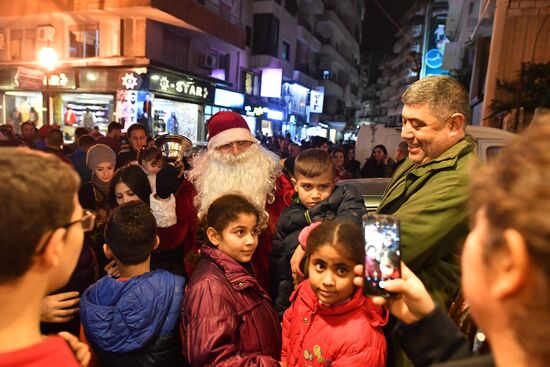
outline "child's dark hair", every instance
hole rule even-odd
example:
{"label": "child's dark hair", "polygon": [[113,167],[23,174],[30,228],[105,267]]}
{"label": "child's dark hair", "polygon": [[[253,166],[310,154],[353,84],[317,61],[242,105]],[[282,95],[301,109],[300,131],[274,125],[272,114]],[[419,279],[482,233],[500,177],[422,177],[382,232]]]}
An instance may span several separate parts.
{"label": "child's dark hair", "polygon": [[260,212],[252,203],[242,196],[235,194],[228,194],[216,199],[209,207],[203,221],[203,228],[205,232],[207,228],[211,227],[220,233],[226,228],[229,223],[237,220],[239,215],[244,213],[247,214],[254,214],[258,222],[260,218]]}
{"label": "child's dark hair", "polygon": [[152,161],[153,164],[159,164],[163,159],[162,153],[160,149],[156,147],[148,147],[142,149],[138,152],[137,159],[139,164],[142,165],[144,160],[145,161]]}
{"label": "child's dark hair", "polygon": [[299,175],[309,178],[320,176],[328,172],[334,173],[334,163],[329,153],[320,149],[309,149],[300,153],[296,158],[294,164],[294,176],[296,177]]}
{"label": "child's dark hair", "polygon": [[136,265],[144,262],[152,253],[156,240],[156,232],[157,228],[156,221],[147,204],[139,201],[133,201],[124,204],[112,210],[106,224],[104,235],[105,241],[110,248],[115,257],[124,265]]}
{"label": "child's dark hair", "polygon": [[348,221],[333,220],[324,222],[319,225],[312,230],[307,239],[306,260],[322,246],[327,244],[337,249],[339,253],[356,264],[365,264],[365,243],[362,228],[354,222]]}

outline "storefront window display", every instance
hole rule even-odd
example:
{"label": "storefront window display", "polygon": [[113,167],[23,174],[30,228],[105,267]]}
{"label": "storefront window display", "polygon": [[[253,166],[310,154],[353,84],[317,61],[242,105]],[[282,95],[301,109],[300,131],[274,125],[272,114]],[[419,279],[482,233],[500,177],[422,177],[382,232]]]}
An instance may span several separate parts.
{"label": "storefront window display", "polygon": [[54,121],[63,121],[63,126],[64,132],[70,136],[74,136],[74,128],[81,126],[98,126],[101,133],[106,134],[108,124],[113,120],[114,106],[114,96],[110,94],[72,93],[59,93],[54,98],[54,104],[55,108]]}
{"label": "storefront window display", "polygon": [[4,100],[4,105],[5,121],[13,126],[19,132],[21,123],[27,121],[33,121],[37,127],[41,127],[43,122],[42,117],[42,108],[43,98],[42,93],[38,92],[9,91],[5,93]]}
{"label": "storefront window display", "polygon": [[203,106],[201,105],[170,100],[159,98],[155,98],[153,106],[153,128],[156,135],[164,134],[168,133],[182,135],[194,142],[198,141],[198,132],[199,118],[203,113]]}

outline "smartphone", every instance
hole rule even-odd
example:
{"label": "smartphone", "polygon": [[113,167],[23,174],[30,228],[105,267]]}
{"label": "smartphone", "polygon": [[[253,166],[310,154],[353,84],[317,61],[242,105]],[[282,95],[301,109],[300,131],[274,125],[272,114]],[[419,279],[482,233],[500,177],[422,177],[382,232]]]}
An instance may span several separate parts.
{"label": "smartphone", "polygon": [[365,242],[365,251],[366,255],[365,262],[364,287],[364,293],[369,296],[393,297],[398,295],[389,292],[380,287],[380,282],[384,280],[399,278],[401,277],[400,259],[400,231],[399,220],[396,216],[375,214],[368,214],[363,217],[363,230]]}

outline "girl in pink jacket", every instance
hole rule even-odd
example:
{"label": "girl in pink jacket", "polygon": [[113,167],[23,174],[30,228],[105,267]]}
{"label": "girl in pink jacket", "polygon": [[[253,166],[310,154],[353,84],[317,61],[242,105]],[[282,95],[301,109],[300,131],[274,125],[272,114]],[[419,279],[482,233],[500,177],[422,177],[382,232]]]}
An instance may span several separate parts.
{"label": "girl in pink jacket", "polygon": [[306,261],[306,274],[309,278],[300,284],[291,296],[292,306],[284,313],[283,324],[282,366],[322,367],[386,366],[386,343],[382,328],[387,318],[387,312],[373,305],[353,283],[355,265],[364,263],[365,255],[364,240],[361,228],[354,223],[348,222],[331,221],[322,223],[313,229],[307,238]]}

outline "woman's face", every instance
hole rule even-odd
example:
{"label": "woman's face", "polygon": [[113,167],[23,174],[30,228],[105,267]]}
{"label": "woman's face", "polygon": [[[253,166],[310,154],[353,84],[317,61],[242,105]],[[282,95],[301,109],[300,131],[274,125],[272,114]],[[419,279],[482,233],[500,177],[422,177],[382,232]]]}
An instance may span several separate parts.
{"label": "woman's face", "polygon": [[104,162],[99,164],[95,167],[94,172],[95,176],[99,178],[102,182],[107,183],[108,183],[112,180],[114,173],[114,167],[112,163],[108,162]]}
{"label": "woman's face", "polygon": [[355,153],[354,149],[349,149],[347,155],[348,153],[348,159],[349,161],[353,161],[355,158]]}
{"label": "woman's face", "polygon": [[344,164],[344,157],[343,153],[338,151],[333,154],[333,161],[335,166],[338,167],[342,167]]}
{"label": "woman's face", "polygon": [[115,196],[117,204],[117,205],[121,205],[128,202],[135,201],[139,201],[141,200],[124,182],[120,182],[116,184],[115,189]]}
{"label": "woman's face", "polygon": [[383,150],[379,148],[375,148],[373,152],[373,156],[376,161],[382,161],[384,157],[385,154],[384,154]]}

